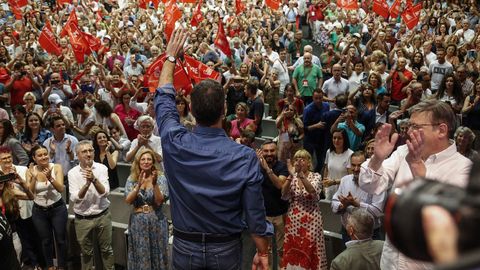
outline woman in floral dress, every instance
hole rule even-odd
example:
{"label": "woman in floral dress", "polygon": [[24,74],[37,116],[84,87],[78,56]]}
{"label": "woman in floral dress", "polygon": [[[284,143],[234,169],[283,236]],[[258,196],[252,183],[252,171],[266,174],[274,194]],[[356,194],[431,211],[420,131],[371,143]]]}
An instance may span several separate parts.
{"label": "woman in floral dress", "polygon": [[282,188],[282,199],[289,200],[290,206],[287,215],[285,227],[285,236],[283,260],[281,265],[283,269],[303,269],[307,270],[328,269],[323,231],[323,222],[318,202],[322,188],[321,174],[310,172],[313,168],[311,156],[306,150],[300,150],[295,153],[292,166],[291,162],[287,162],[290,175],[285,182]]}
{"label": "woman in floral dress", "polygon": [[159,270],[168,269],[167,255],[168,237],[168,231],[167,220],[161,211],[161,207],[168,195],[167,182],[165,176],[158,176],[158,170],[155,166],[156,161],[154,152],[148,148],[137,153],[135,160],[132,166],[131,174],[127,180],[125,190],[126,202],[134,205],[134,210],[130,217],[129,230],[128,253],[128,270]]}

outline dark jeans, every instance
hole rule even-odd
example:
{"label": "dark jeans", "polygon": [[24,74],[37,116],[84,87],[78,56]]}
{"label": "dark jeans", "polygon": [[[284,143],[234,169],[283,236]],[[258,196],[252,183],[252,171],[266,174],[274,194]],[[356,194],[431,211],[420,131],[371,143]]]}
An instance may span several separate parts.
{"label": "dark jeans", "polygon": [[224,243],[200,243],[187,241],[174,236],[173,244],[172,259],[173,270],[180,270],[187,269],[194,270],[198,269],[221,270],[240,270],[242,249],[241,239],[231,241]]}
{"label": "dark jeans", "polygon": [[35,230],[32,217],[25,219],[20,218],[16,220],[16,227],[22,246],[22,262],[26,264],[26,265],[35,266],[42,264],[37,256],[41,251],[40,240],[37,233],[31,233],[35,231]]}
{"label": "dark jeans", "polygon": [[62,204],[56,207],[47,210],[35,204],[33,208],[32,217],[33,218],[35,227],[41,240],[42,248],[47,267],[53,267],[54,247],[54,243],[53,234],[55,237],[58,267],[65,268],[65,262],[67,250],[66,235],[66,227],[68,216],[66,205],[61,198]]}

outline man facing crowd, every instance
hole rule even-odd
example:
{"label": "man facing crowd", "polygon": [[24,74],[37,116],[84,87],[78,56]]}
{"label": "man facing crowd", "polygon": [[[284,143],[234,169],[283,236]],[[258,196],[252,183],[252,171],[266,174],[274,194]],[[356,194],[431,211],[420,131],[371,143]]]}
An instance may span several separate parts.
{"label": "man facing crowd", "polygon": [[[155,99],[157,122],[162,139],[165,172],[169,183],[174,238],[172,259],[173,267],[177,269],[209,269],[215,267],[222,269],[237,269],[241,262],[241,233],[246,227],[250,231],[257,248],[253,263],[252,269],[268,270],[268,236],[273,235],[273,227],[266,219],[261,185],[263,180],[259,163],[254,150],[230,140],[222,128],[223,119],[225,115],[225,93],[217,81],[205,80],[196,85],[191,95],[191,108],[198,125],[193,132],[189,132],[180,122],[175,103],[175,90],[172,85],[176,59],[180,56],[187,34],[184,29],[174,32],[166,49],[167,59],[163,66]],[[182,253],[191,254],[187,259]]]}

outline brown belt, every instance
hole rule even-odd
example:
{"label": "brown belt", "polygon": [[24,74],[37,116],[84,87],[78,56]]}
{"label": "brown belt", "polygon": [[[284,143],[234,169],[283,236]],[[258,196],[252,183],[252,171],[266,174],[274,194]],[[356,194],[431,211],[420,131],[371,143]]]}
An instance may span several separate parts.
{"label": "brown belt", "polygon": [[153,206],[149,205],[144,205],[139,207],[138,207],[134,209],[134,213],[149,213],[154,211],[155,210]]}

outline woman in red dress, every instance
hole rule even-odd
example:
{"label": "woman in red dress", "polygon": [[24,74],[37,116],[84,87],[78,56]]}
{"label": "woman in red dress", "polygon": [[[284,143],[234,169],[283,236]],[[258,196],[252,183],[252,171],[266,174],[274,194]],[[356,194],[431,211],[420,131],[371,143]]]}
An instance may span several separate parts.
{"label": "woman in red dress", "polygon": [[287,163],[290,175],[285,182],[282,188],[282,199],[289,200],[290,204],[286,219],[285,230],[285,236],[283,260],[281,265],[283,269],[303,269],[307,270],[328,269],[323,230],[323,222],[318,202],[322,188],[321,174],[310,172],[313,168],[311,156],[307,151],[302,149],[297,151],[294,156],[293,167],[290,161]]}

